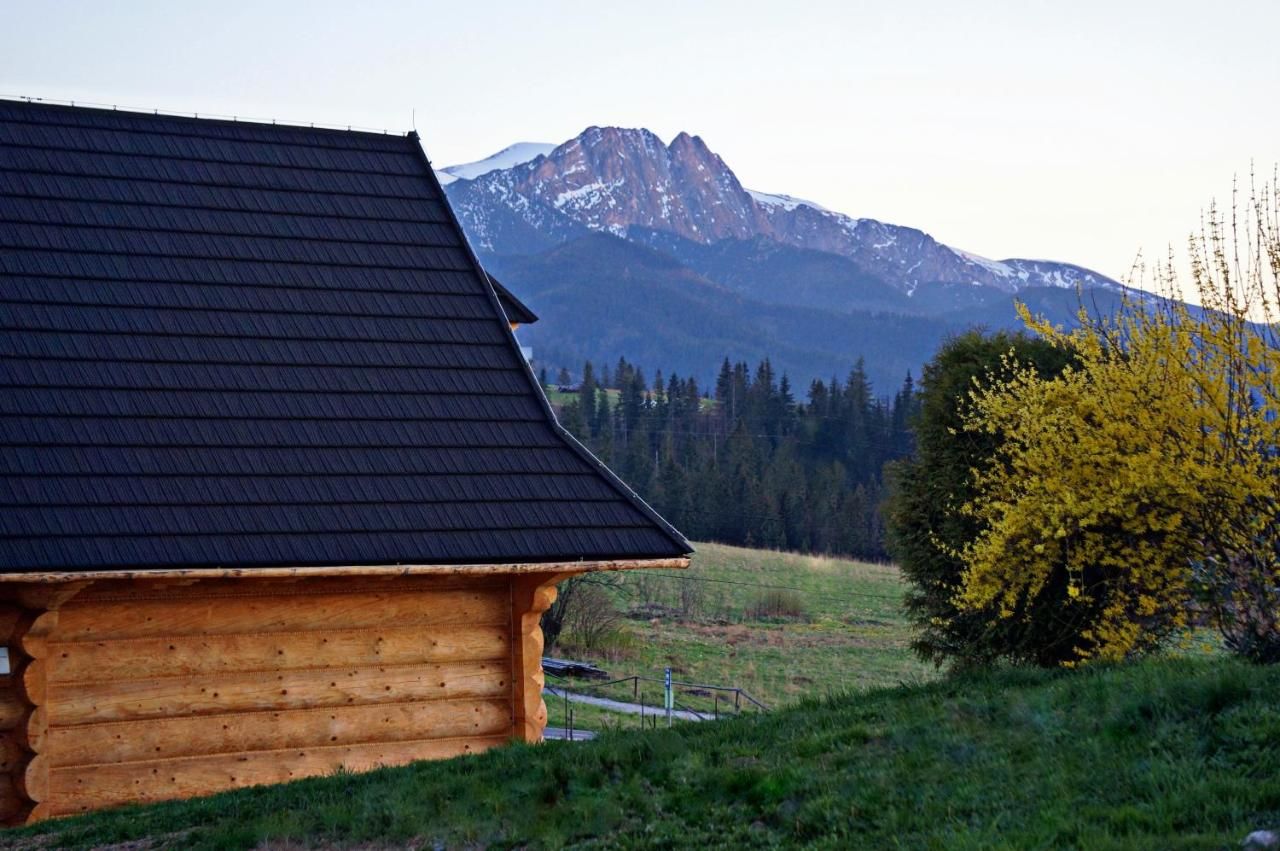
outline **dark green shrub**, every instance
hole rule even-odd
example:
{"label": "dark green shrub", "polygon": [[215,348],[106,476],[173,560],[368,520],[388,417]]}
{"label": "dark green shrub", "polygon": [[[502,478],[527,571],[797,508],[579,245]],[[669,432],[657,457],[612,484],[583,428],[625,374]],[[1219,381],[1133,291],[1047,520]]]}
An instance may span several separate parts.
{"label": "dark green shrub", "polygon": [[971,331],[948,340],[924,369],[919,392],[920,403],[915,423],[915,456],[887,467],[890,495],[885,506],[889,548],[911,585],[905,605],[916,629],[912,647],[921,658],[939,665],[951,663],[960,667],[987,664],[999,658],[1056,665],[1050,648],[1038,647],[1035,631],[988,612],[960,612],[952,602],[963,575],[963,564],[955,554],[980,533],[975,521],[957,511],[971,496],[970,471],[989,462],[998,448],[998,438],[962,430],[962,416],[976,382],[983,383],[1002,369],[1003,358],[1010,353],[1020,362],[1032,364],[1045,376],[1058,374],[1072,359],[1068,353],[1043,341],[1018,334]]}

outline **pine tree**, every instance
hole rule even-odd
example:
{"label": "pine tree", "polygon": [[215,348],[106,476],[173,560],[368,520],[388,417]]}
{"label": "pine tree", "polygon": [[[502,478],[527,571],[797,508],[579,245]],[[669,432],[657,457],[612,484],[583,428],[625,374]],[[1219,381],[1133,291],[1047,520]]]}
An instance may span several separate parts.
{"label": "pine tree", "polygon": [[600,458],[608,463],[612,462],[614,453],[614,423],[610,406],[608,393],[601,389],[597,394],[597,400],[593,420],[596,425],[596,441],[593,447]]}
{"label": "pine tree", "polygon": [[596,384],[593,364],[588,359],[583,366],[583,378],[579,392],[579,399],[584,418],[590,435],[594,437],[600,433],[600,424],[597,418],[596,393]]}
{"label": "pine tree", "polygon": [[919,400],[910,376],[892,398],[876,399],[862,365],[855,365],[845,383],[812,381],[806,404],[796,402],[788,376],[778,376],[768,359],[754,365],[723,359],[710,405],[705,405],[696,380],[656,371],[652,390],[645,383],[642,369],[621,357],[611,377],[620,392],[615,404],[603,389],[593,364],[584,364],[582,394],[559,412],[567,427],[691,538],[879,558],[885,556],[880,516],[881,466],[911,449],[910,420]]}
{"label": "pine tree", "polygon": [[591,443],[586,419],[583,413],[580,401],[576,400],[569,403],[562,408],[559,417],[560,424],[576,438],[583,443]]}

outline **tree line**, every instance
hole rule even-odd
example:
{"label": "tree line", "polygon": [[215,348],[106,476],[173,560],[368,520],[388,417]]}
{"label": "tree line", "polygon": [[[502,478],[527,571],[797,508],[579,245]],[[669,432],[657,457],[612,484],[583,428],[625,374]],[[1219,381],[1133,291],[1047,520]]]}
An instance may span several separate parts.
{"label": "tree line", "polygon": [[[814,380],[799,401],[786,374],[778,375],[767,358],[754,367],[724,360],[713,388],[701,388],[695,379],[655,372],[649,381],[643,369],[622,358],[612,368],[585,363],[573,397],[557,407],[561,423],[676,527],[694,540],[879,559],[887,557],[880,505],[883,497],[882,472],[886,462],[911,454],[912,442],[909,424],[918,401],[910,374],[892,397],[877,397],[860,359],[844,379]],[[569,384],[569,375],[562,369],[559,384]]]}

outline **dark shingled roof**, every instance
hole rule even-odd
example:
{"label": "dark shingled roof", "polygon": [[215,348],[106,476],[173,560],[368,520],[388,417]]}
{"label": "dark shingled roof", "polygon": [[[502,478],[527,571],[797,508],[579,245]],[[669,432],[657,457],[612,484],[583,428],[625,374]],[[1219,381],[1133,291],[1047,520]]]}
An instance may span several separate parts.
{"label": "dark shingled roof", "polygon": [[538,317],[525,305],[520,301],[493,275],[489,274],[488,279],[494,290],[507,317],[510,322],[521,324],[531,324],[538,321]]}
{"label": "dark shingled roof", "polygon": [[505,562],[659,558],[685,555],[688,543],[558,426],[505,321],[497,296],[472,255],[415,135],[399,136],[196,119],[2,101],[0,116],[0,571]]}

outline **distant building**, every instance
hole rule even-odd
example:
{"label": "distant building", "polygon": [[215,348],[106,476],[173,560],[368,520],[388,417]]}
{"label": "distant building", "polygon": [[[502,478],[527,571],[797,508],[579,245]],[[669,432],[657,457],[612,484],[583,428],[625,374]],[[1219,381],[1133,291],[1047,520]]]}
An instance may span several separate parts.
{"label": "distant building", "polygon": [[688,542],[557,425],[511,330],[537,317],[480,270],[414,134],[393,136],[0,101],[0,383],[0,628],[16,674],[0,678],[0,731],[7,774],[0,815],[12,823],[112,806],[479,751],[508,740],[540,740],[545,722],[539,620],[562,578],[586,571],[687,565]]}

